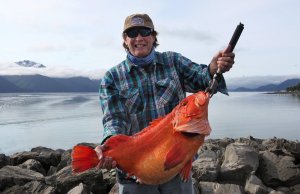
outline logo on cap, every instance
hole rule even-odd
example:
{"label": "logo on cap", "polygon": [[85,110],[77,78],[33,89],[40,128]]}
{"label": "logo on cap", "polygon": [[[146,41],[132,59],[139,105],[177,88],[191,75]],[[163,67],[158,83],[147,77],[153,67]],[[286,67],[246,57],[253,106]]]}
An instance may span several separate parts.
{"label": "logo on cap", "polygon": [[144,20],[142,18],[138,17],[134,17],[133,19],[132,17],[131,24],[132,25],[144,25]]}

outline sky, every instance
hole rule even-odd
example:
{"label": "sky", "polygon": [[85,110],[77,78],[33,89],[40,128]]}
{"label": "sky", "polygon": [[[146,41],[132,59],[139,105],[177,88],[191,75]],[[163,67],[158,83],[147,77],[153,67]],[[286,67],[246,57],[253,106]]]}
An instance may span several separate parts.
{"label": "sky", "polygon": [[300,61],[298,57],[300,53],[300,14],[299,10],[300,0],[228,0],[224,1],[218,0],[166,0],[162,1],[156,0],[131,0],[127,1],[115,0],[105,1],[99,0],[0,0],[0,74],[17,74],[21,72],[34,72],[35,70],[21,69],[13,63],[17,61],[28,60],[43,64],[48,68],[40,71],[53,75],[87,75],[94,78],[100,78],[105,71],[123,61],[126,57],[126,53],[122,46],[122,39],[121,35],[125,18],[134,13],[147,13],[152,19],[157,32],[159,45],[156,50],[161,52],[166,51],[173,51],[178,52],[197,63],[208,64],[215,53],[226,47],[236,27],[240,22],[244,24],[245,28],[234,50],[236,55],[234,67],[224,76],[230,78],[250,76],[300,76]]}

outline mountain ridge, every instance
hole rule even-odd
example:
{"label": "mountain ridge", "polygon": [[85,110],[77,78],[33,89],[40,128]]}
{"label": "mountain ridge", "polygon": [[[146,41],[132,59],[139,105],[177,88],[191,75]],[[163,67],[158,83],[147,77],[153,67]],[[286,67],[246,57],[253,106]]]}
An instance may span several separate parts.
{"label": "mountain ridge", "polygon": [[[0,81],[7,84],[0,84],[0,93],[5,93],[12,92],[10,93],[35,92],[97,92],[99,87],[100,80],[92,80],[86,77],[81,77],[59,78],[53,78],[37,74],[35,75],[14,75],[0,76]],[[10,84],[11,89],[9,89],[4,85]]]}
{"label": "mountain ridge", "polygon": [[293,79],[289,79],[282,82],[278,84],[269,84],[254,88],[240,87],[236,88],[236,89],[230,91],[237,92],[263,92],[280,91],[285,90],[286,88],[294,86],[300,83],[300,79],[295,78]]}
{"label": "mountain ridge", "polygon": [[28,60],[25,60],[21,61],[15,62],[15,64],[25,67],[29,67],[40,68],[46,68],[46,66],[42,64],[32,61]]}
{"label": "mountain ridge", "polygon": [[[41,92],[98,92],[99,89],[100,79],[91,79],[87,77],[80,76],[64,78],[60,78],[50,77],[38,74],[33,75],[0,75],[0,93],[6,93]],[[238,87],[234,89],[229,89],[230,92],[261,92],[280,91],[284,90],[288,87],[294,86],[300,83],[300,79],[296,78],[288,79],[278,84],[267,84],[254,88],[242,87]]]}

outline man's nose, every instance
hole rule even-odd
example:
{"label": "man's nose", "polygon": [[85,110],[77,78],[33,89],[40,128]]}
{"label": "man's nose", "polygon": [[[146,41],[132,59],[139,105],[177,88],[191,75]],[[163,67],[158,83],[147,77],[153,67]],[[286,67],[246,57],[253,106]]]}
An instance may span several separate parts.
{"label": "man's nose", "polygon": [[137,39],[139,39],[143,38],[139,32],[136,38]]}

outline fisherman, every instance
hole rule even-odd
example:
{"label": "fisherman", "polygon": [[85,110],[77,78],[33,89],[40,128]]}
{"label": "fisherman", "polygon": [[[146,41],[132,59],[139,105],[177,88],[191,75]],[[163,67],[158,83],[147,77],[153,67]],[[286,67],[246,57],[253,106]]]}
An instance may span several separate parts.
{"label": "fisherman", "polygon": [[[141,14],[137,13],[126,17],[122,34],[123,38],[123,46],[126,51],[126,59],[106,72],[101,81],[99,93],[101,106],[103,113],[104,136],[101,145],[109,138],[117,134],[133,135],[149,125],[152,120],[165,115],[169,113],[180,101],[186,97],[186,92],[193,93],[207,88],[218,68],[223,73],[229,71],[233,67],[235,54],[231,52],[220,51],[215,54],[209,65],[199,64],[193,62],[179,53],[173,52],[160,52],[156,51],[158,44],[157,36],[158,34],[150,17],[146,14]],[[119,184],[119,194],[193,194],[194,192],[191,178],[186,182],[182,181],[179,175],[178,175],[168,182],[160,185],[155,185],[137,184],[135,177],[129,177],[121,170],[117,168],[117,180]],[[103,161],[97,167],[109,169],[114,168],[118,165],[113,159],[108,157],[103,158],[102,151],[104,146],[100,145],[95,148],[96,153]],[[227,90],[224,78],[222,76],[217,89],[221,93],[227,94]]]}

